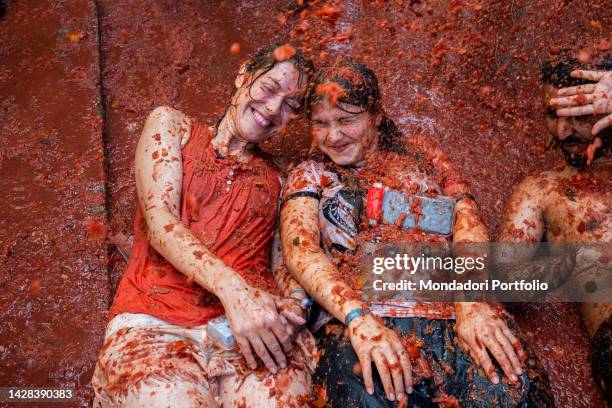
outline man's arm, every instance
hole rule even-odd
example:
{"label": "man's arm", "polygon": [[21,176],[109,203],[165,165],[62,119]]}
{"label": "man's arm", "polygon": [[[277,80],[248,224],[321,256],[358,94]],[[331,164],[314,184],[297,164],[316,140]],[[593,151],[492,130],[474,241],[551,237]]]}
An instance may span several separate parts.
{"label": "man's arm", "polygon": [[516,188],[508,199],[503,213],[498,235],[498,241],[503,242],[538,242],[542,241],[544,237],[545,227],[542,204],[546,193],[539,186],[548,181],[542,180],[540,176],[529,176],[522,181]]}

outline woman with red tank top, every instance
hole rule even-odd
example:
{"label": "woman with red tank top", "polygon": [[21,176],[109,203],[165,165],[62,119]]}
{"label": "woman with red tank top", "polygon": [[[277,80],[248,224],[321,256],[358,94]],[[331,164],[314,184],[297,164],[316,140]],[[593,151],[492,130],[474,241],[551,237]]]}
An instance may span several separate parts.
{"label": "woman with red tank top", "polygon": [[[273,136],[278,127],[285,125],[301,106],[304,86],[313,66],[299,51],[286,45],[262,48],[241,67],[229,105],[215,128],[207,128],[174,109],[156,108],[147,119],[136,152],[136,174],[138,205],[134,226],[134,242],[127,268],[110,311],[110,320],[92,383],[96,396],[94,406],[154,407],[277,406],[304,406],[311,396],[311,377],[315,351],[312,336],[304,328],[304,305],[308,303],[305,293],[281,265],[272,274],[270,257],[281,187],[279,173],[256,148],[257,144]],[[230,327],[223,327],[223,314]]]}

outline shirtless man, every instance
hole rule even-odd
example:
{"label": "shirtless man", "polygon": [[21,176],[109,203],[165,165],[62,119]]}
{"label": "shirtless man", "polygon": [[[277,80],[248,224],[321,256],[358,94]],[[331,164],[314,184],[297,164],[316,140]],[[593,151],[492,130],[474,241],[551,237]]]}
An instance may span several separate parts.
{"label": "shirtless man", "polygon": [[[504,213],[498,238],[499,242],[539,242],[612,243],[612,237],[612,75],[612,59],[609,55],[603,64],[597,66],[597,71],[580,70],[577,61],[566,59],[553,64],[546,63],[543,70],[544,95],[549,108],[546,118],[547,127],[562,149],[567,164],[562,168],[529,176],[518,185],[508,201]],[[593,338],[593,370],[596,380],[602,386],[609,402],[611,388],[609,363],[611,355],[612,303],[582,303],[582,310],[588,334]]]}

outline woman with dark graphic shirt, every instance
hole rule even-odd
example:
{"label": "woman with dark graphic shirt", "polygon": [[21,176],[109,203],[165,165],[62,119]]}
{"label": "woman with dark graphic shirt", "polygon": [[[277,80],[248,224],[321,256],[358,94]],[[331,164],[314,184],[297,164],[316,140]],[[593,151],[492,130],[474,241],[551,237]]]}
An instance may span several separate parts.
{"label": "woman with dark graphic shirt", "polygon": [[[325,158],[304,162],[290,172],[283,195],[284,202],[281,214],[281,236],[286,265],[292,274],[323,309],[336,319],[317,332],[318,344],[322,352],[316,379],[325,388],[329,406],[389,407],[408,403],[412,406],[503,406],[551,406],[542,381],[530,379],[527,370],[534,374],[532,357],[527,361],[526,345],[517,338],[515,326],[507,313],[499,306],[471,302],[441,303],[366,304],[360,295],[354,274],[342,266],[368,240],[414,243],[419,242],[487,242],[487,230],[480,220],[476,204],[467,187],[446,156],[425,137],[416,136],[404,139],[393,123],[383,115],[377,79],[371,70],[356,62],[349,61],[321,70],[315,77],[307,94],[306,105],[314,141]],[[454,222],[452,235],[412,228],[404,231],[394,225],[370,226],[363,210],[366,189],[376,183],[411,197],[443,197],[452,203]]]}

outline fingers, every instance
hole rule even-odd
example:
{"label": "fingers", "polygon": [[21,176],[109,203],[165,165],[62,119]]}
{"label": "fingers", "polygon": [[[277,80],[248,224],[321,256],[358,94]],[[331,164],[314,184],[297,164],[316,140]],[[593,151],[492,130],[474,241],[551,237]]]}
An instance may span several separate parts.
{"label": "fingers", "polygon": [[237,336],[236,341],[239,347],[241,353],[244,357],[247,362],[248,366],[253,370],[257,368],[257,363],[253,354],[250,346],[248,340],[241,336]]}
{"label": "fingers", "polygon": [[510,380],[514,382],[518,380],[517,376],[512,365],[505,352],[501,346],[498,342],[496,336],[487,335],[483,335],[484,342],[487,347],[493,356],[501,367],[504,373]]}
{"label": "fingers", "polygon": [[271,327],[272,331],[280,343],[284,352],[288,353],[292,349],[292,345],[291,338],[287,329],[287,320],[283,316],[279,316],[279,323],[277,326],[276,324]]}
{"label": "fingers", "polygon": [[278,336],[280,335],[284,338],[288,338],[287,334],[283,327],[278,328],[272,330],[274,331],[267,330],[260,334],[260,336],[269,352],[272,354],[277,364],[281,368],[286,368],[286,358],[282,348],[278,340]]}
{"label": "fingers", "polygon": [[372,375],[372,364],[370,356],[367,354],[363,354],[359,356],[360,365],[362,369],[362,373],[364,381],[368,394],[372,395],[374,391],[374,387]]}
{"label": "fingers", "polygon": [[475,347],[477,348],[471,347],[478,361],[482,367],[485,373],[489,380],[495,384],[499,384],[499,378],[497,374],[494,366],[487,352],[485,347]]}
{"label": "fingers", "polygon": [[567,108],[557,109],[556,112],[558,116],[575,116],[588,115],[593,113],[594,111],[593,105],[586,105],[584,106],[571,107]]}
{"label": "fingers", "polygon": [[404,346],[399,346],[399,349],[396,351],[399,357],[401,369],[402,369],[406,393],[412,393],[412,368],[409,356],[407,351],[402,347]]}
{"label": "fingers", "polygon": [[593,102],[593,94],[580,94],[578,95],[570,96],[566,97],[552,98],[549,102],[550,105],[556,108],[570,107],[575,106],[581,106],[589,104]]}
{"label": "fingers", "polygon": [[404,382],[403,371],[400,365],[399,358],[394,351],[389,350],[384,353],[387,363],[390,370],[393,383],[395,400],[399,400],[403,398],[405,389]]}
{"label": "fingers", "polygon": [[250,335],[248,339],[255,352],[259,357],[270,372],[274,374],[278,371],[277,367],[265,346],[260,337],[256,335]]}
{"label": "fingers", "polygon": [[516,338],[510,329],[506,326],[502,328],[502,331],[505,337],[509,340],[512,345],[513,348],[516,352],[517,356],[520,360],[524,360],[528,357],[524,350],[522,346],[520,341]]}
{"label": "fingers", "polygon": [[282,310],[284,311],[281,311],[281,315],[285,317],[289,322],[295,325],[301,326],[307,323],[306,322],[306,321],[302,316],[298,315],[291,311],[286,310]]}
{"label": "fingers", "polygon": [[384,355],[378,350],[373,350],[372,354],[379,376],[382,382],[385,393],[387,397],[391,402],[395,400],[394,390],[391,375],[389,369],[387,365],[387,361]]}
{"label": "fingers", "polygon": [[574,70],[576,71],[572,71],[570,75],[575,78],[581,78],[590,80],[594,81],[598,81],[602,78],[603,78],[607,71],[600,71],[578,70]]}
{"label": "fingers", "polygon": [[610,126],[612,126],[612,114],[609,115],[601,119],[597,122],[595,124],[592,128],[591,133],[594,135],[598,134],[601,131],[606,128]]}
{"label": "fingers", "polygon": [[586,84],[572,87],[562,88],[558,90],[557,95],[562,96],[566,96],[584,94],[589,94],[594,92],[597,84]]}
{"label": "fingers", "polygon": [[495,334],[496,338],[504,351],[510,362],[514,370],[517,375],[522,375],[522,369],[521,364],[515,351],[511,343],[501,330],[497,330]]}

